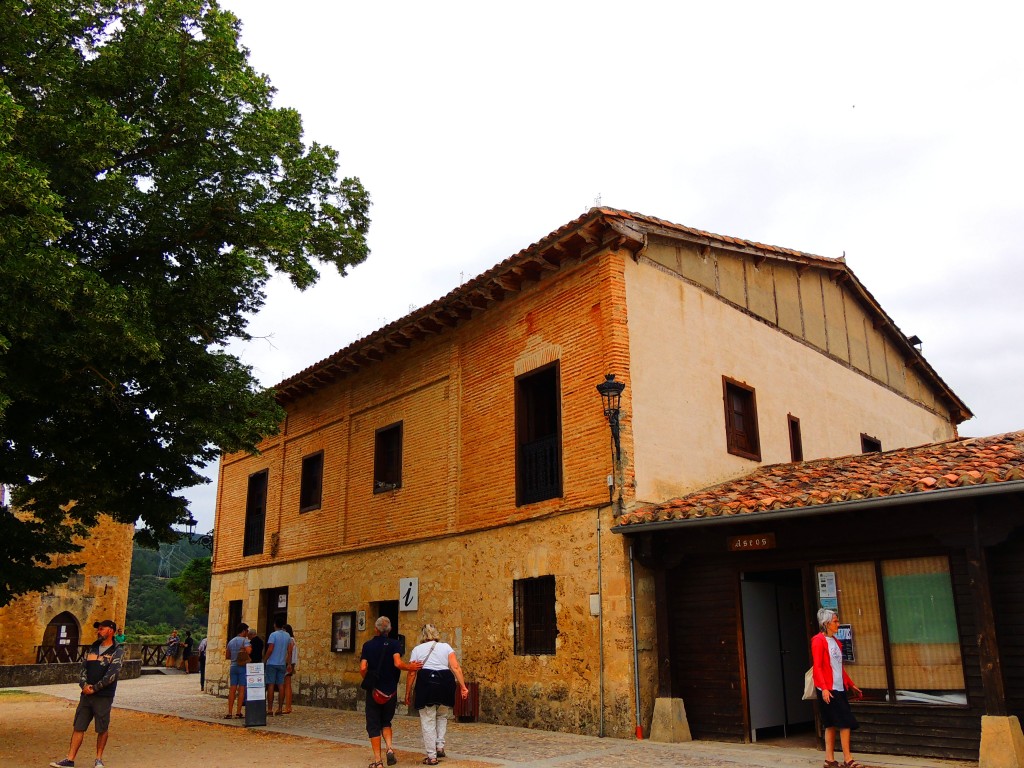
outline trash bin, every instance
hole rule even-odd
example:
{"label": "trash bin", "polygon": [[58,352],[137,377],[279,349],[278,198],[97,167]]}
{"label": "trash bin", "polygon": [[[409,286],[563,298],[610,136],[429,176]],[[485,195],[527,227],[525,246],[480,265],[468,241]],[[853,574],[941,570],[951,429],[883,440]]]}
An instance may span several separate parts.
{"label": "trash bin", "polygon": [[457,721],[464,722],[477,722],[479,715],[479,684],[476,682],[467,682],[466,685],[469,691],[469,696],[465,699],[462,698],[458,691],[456,693],[454,715]]}
{"label": "trash bin", "polygon": [[198,655],[195,655],[188,658],[188,673],[195,673],[199,671],[199,659]]}

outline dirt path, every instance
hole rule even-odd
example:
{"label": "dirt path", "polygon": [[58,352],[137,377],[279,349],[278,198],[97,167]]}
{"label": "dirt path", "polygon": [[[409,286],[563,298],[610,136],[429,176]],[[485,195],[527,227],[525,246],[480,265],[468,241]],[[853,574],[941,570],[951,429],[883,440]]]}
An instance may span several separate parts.
{"label": "dirt path", "polygon": [[[103,758],[109,768],[152,768],[156,766],[173,766],[181,768],[239,768],[243,766],[266,766],[270,768],[304,768],[308,766],[329,766],[333,768],[365,768],[369,760],[369,746],[357,747],[265,731],[190,721],[174,717],[120,710],[115,707],[112,715],[109,742]],[[51,761],[65,756],[71,734],[75,703],[40,694],[3,691],[0,695],[0,765],[21,768],[46,766]],[[76,765],[91,768],[95,755],[95,735],[91,727],[76,760]],[[400,766],[418,765],[422,755],[398,751]]]}

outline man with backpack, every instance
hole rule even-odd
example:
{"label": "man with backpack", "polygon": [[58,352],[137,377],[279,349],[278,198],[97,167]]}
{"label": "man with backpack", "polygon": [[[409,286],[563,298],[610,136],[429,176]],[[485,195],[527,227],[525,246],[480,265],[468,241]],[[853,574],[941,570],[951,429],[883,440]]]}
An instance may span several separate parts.
{"label": "man with backpack", "polygon": [[[229,682],[228,710],[223,719],[238,718],[243,718],[242,707],[245,700],[246,676],[246,666],[249,662],[251,645],[248,639],[248,624],[240,623],[237,629],[237,634],[229,640],[226,646],[225,659],[230,661]],[[234,707],[237,695],[237,708],[233,716],[232,711]]]}

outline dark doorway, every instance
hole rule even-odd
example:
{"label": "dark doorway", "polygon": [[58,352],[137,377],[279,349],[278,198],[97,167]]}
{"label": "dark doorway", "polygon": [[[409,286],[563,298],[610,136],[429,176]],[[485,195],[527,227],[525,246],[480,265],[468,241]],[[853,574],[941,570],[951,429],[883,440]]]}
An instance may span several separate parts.
{"label": "dark doorway", "polygon": [[275,622],[278,617],[282,617],[282,623],[287,623],[288,609],[288,587],[282,587],[264,590],[263,612],[264,622],[262,637],[265,643],[275,628]]}
{"label": "dark doorway", "polygon": [[379,601],[371,603],[372,619],[369,624],[371,628],[378,617],[386,616],[390,619],[392,628],[389,636],[398,640],[400,645],[402,655],[405,656],[405,636],[401,634],[399,620],[399,601],[395,600],[391,601]]}
{"label": "dark doorway", "polygon": [[797,569],[743,573],[741,585],[743,630],[751,740],[756,741],[774,737],[788,738],[797,735],[813,733],[814,721],[813,702],[802,700],[804,674],[809,664],[809,649],[801,572]]}
{"label": "dark doorway", "polygon": [[60,662],[77,662],[80,642],[80,633],[79,624],[74,615],[69,612],[63,612],[54,617],[45,628],[42,645],[53,648],[54,657]]}

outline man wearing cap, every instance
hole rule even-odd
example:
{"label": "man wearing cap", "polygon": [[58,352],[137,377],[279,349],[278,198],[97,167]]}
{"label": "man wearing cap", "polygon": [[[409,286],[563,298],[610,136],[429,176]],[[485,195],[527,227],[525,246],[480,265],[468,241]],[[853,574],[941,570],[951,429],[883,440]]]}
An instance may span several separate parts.
{"label": "man wearing cap", "polygon": [[94,719],[97,738],[94,768],[104,768],[102,757],[108,737],[110,714],[124,654],[124,646],[115,641],[116,624],[110,620],[103,620],[93,624],[97,632],[97,641],[91,645],[86,655],[79,681],[82,692],[75,716],[71,741],[67,758],[49,763],[54,768],[73,768],[76,755],[82,744],[88,726]]}

